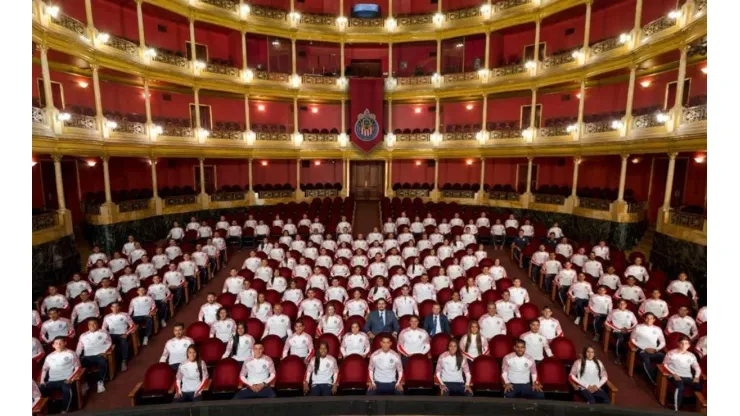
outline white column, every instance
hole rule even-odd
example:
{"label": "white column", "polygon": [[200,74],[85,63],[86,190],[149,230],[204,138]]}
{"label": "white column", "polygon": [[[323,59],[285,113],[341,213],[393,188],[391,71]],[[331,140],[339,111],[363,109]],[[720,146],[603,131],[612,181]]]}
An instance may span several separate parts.
{"label": "white column", "polygon": [[435,192],[439,192],[439,160],[440,159],[436,158],[434,160],[435,164],[434,177],[434,188]]}
{"label": "white column", "polygon": [[248,191],[252,193],[253,185],[253,169],[252,171],[253,163],[252,165],[253,159],[249,157],[248,162],[248,178],[249,184]]}
{"label": "white column", "polygon": [[109,164],[108,165],[109,157],[104,155],[101,159],[102,159],[103,165],[104,187],[106,202],[108,204],[112,202],[111,189],[110,185]]}
{"label": "white column", "polygon": [[351,162],[349,158],[346,159],[346,180],[345,197],[349,197],[350,193],[351,179]]}
{"label": "white column", "polygon": [[142,4],[143,0],[136,0],[137,17],[137,21],[139,40],[139,45],[142,52],[146,49],[145,35],[143,19]]}
{"label": "white column", "polygon": [[392,159],[388,159],[387,163],[388,165],[388,178],[387,189],[391,189],[393,185],[392,176]]}
{"label": "white column", "polygon": [[487,98],[487,94],[483,95],[482,112],[482,122],[481,126],[482,126],[481,130],[483,131],[487,131]]}
{"label": "white column", "polygon": [[343,79],[345,76],[345,44],[343,39],[340,43],[340,75]]}
{"label": "white column", "polygon": [[584,28],[583,51],[585,54],[584,58],[585,58],[584,62],[587,62],[588,57],[589,53],[590,33],[591,21],[592,8],[592,4],[593,0],[589,0],[586,5],[585,24]]}
{"label": "white column", "polygon": [[42,77],[44,90],[45,108],[48,110],[52,110],[55,108],[54,105],[53,93],[51,84],[50,75],[47,52],[48,52],[48,46],[41,44],[37,44],[37,49],[40,53],[40,57],[42,70]]}
{"label": "white column", "polygon": [[291,42],[291,50],[292,70],[292,74],[297,74],[297,69],[296,71],[297,66],[296,57],[296,39],[292,37]]}
{"label": "white column", "polygon": [[64,192],[64,188],[62,174],[62,169],[61,165],[62,155],[53,155],[52,157],[54,162],[55,176],[56,189],[59,208],[59,211],[64,212],[66,208]]}
{"label": "white column", "polygon": [[621,154],[621,166],[619,183],[618,196],[618,202],[624,202],[624,194],[626,182],[626,176],[629,157],[629,154]]}
{"label": "white column", "polygon": [[635,88],[636,78],[636,72],[637,66],[635,65],[630,66],[630,70],[627,99],[625,113],[625,135],[629,134],[631,130],[632,126],[632,121],[633,105]]}
{"label": "white column", "polygon": [[481,163],[480,184],[480,190],[482,196],[485,182],[485,168],[486,160],[485,156],[480,158]]}
{"label": "white column", "polygon": [[149,88],[149,81],[145,78],[143,81],[144,92],[145,102],[145,112],[146,116],[147,124],[151,125],[152,121],[151,106],[151,102]]}
{"label": "white column", "polygon": [[345,99],[341,99],[341,128],[340,133],[346,133],[346,103]]}
{"label": "white column", "polygon": [[205,175],[204,162],[204,158],[200,157],[199,160],[200,183],[200,192],[202,195],[206,193],[205,186]]}
{"label": "white column", "polygon": [[296,96],[293,100],[293,105],[294,125],[294,133],[298,133],[299,132],[298,121],[298,99]]}
{"label": "white column", "polygon": [[[301,160],[300,158],[296,160],[296,189],[300,191],[301,177]],[[298,194],[298,192],[296,192],[296,197]]]}
{"label": "white column", "polygon": [[392,108],[392,100],[390,97],[388,100],[388,133],[393,133],[393,127]]}
{"label": "white column", "polygon": [[577,196],[578,176],[579,170],[579,166],[581,162],[581,158],[579,157],[574,157],[573,160],[574,165],[573,169],[572,188],[571,198],[576,198]]}
{"label": "white column", "polygon": [[583,126],[583,122],[585,102],[585,79],[581,81],[580,88],[578,114],[577,129],[578,127],[577,136],[578,138],[582,137],[582,133],[584,129]]}
{"label": "white column", "polygon": [[541,18],[537,16],[536,25],[535,37],[534,52],[534,56],[535,68],[533,72],[536,76],[539,68],[539,45],[540,41],[541,23]]}
{"label": "white column", "polygon": [[663,205],[663,210],[666,211],[670,210],[670,206],[672,191],[675,169],[675,161],[678,153],[669,153],[669,160],[665,191]]}
{"label": "white column", "polygon": [[486,33],[485,43],[484,63],[484,67],[485,69],[489,69],[490,63],[489,65],[490,57],[490,34],[491,34],[489,30],[487,30]]}
{"label": "white column", "polygon": [[441,116],[441,106],[440,99],[436,97],[435,116],[435,131],[436,133],[440,133],[441,129],[440,128],[441,119],[440,114]]}
{"label": "white column", "polygon": [[85,0],[85,9],[86,21],[89,32],[92,34],[94,30],[94,26],[93,15],[92,11],[91,0]]}
{"label": "white column", "polygon": [[349,159],[345,158],[343,160],[343,177],[342,188],[345,195],[348,195],[349,183]]}
{"label": "white column", "polygon": [[245,131],[251,131],[250,112],[249,100],[248,95],[245,94],[244,98],[245,114],[245,123],[246,121]]}
{"label": "white column", "polygon": [[643,0],[636,0],[636,1],[633,30],[632,37],[633,45],[638,45],[641,32],[641,28],[642,6]]}
{"label": "white column", "polygon": [[437,42],[437,46],[436,67],[436,71],[439,76],[442,76],[441,72],[442,52],[442,41],[438,37]]}
{"label": "white column", "polygon": [[90,66],[92,70],[92,76],[94,96],[96,115],[99,121],[102,120],[103,116],[102,101],[100,88],[99,77],[99,64],[91,64]]}
{"label": "white column", "polygon": [[194,106],[195,124],[194,129],[195,127],[195,137],[199,137],[201,126],[200,114],[199,95],[199,88],[193,88],[194,96]]}
{"label": "white column", "polygon": [[527,179],[526,188],[526,192],[527,194],[531,194],[531,186],[532,178],[533,162],[534,158],[532,157],[528,157]]}
{"label": "white column", "polygon": [[442,13],[442,8],[443,0],[438,0],[438,13]]}
{"label": "white column", "polygon": [[156,166],[157,160],[155,157],[151,157],[150,159],[151,171],[153,198],[158,198],[158,188],[157,177]]}
{"label": "white column", "polygon": [[247,72],[248,66],[247,51],[246,32],[242,30],[241,35],[241,52],[243,64],[242,69],[245,74]]}
{"label": "white column", "polygon": [[389,41],[388,46],[388,76],[389,78],[393,78],[393,43]]}
{"label": "white column", "polygon": [[[194,20],[191,16],[189,20],[190,40],[190,44],[191,62],[195,62],[197,59],[196,52],[195,33]],[[193,68],[195,68],[194,65]]]}
{"label": "white column", "polygon": [[535,136],[535,129],[539,127],[535,123],[536,114],[537,96],[537,89],[533,87],[532,92],[532,99],[531,103],[530,124],[529,128],[530,128],[532,134],[532,138],[536,137]]}
{"label": "white column", "polygon": [[683,106],[684,86],[686,76],[687,56],[688,46],[685,45],[680,48],[681,55],[680,56],[675,102],[673,108],[673,131],[677,130],[680,124],[682,110]]}

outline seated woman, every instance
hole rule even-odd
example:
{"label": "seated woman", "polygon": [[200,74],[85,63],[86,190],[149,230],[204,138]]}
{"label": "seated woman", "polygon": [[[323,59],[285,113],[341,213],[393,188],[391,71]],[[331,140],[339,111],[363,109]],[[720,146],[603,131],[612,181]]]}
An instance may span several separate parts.
{"label": "seated woman", "polygon": [[440,355],[437,361],[435,374],[435,378],[439,383],[441,396],[472,396],[473,394],[471,387],[471,375],[467,361],[464,357],[457,340],[451,339],[448,343],[447,351]]}
{"label": "seated woman", "polygon": [[600,404],[607,404],[611,402],[607,393],[603,388],[608,379],[607,369],[600,360],[596,358],[594,347],[588,346],[583,349],[582,358],[577,359],[573,364],[570,375],[570,379],[578,385],[578,391],[589,404],[599,403]]}
{"label": "seated woman", "polygon": [[193,402],[202,400],[201,393],[209,378],[207,367],[204,361],[200,359],[199,353],[195,345],[190,345],[187,350],[186,360],[179,365],[176,377],[176,392],[174,398],[174,402],[180,403],[185,402]]}
{"label": "seated woman", "polygon": [[488,344],[489,340],[481,334],[479,324],[475,321],[471,321],[469,324],[467,333],[460,339],[459,347],[466,359],[473,361],[477,356],[487,354],[488,350]]}
{"label": "seated woman", "polygon": [[318,353],[308,364],[305,375],[304,388],[304,392],[310,396],[331,396],[335,394],[337,389],[339,368],[336,359],[328,354],[329,349],[327,341],[321,341],[318,349]]}

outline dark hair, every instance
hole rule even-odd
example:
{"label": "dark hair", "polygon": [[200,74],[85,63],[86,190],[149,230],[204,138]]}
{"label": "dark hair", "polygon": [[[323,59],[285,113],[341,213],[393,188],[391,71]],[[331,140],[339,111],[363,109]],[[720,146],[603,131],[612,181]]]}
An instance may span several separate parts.
{"label": "dark hair", "polygon": [[457,340],[453,338],[448,342],[448,350],[450,345],[450,344],[455,343],[458,347],[455,354],[456,360],[456,369],[460,371],[464,358],[461,349],[459,348],[459,344]]}
{"label": "dark hair", "polygon": [[220,315],[222,311],[225,311],[226,313],[226,318],[230,317],[229,316],[229,313],[227,309],[224,307],[222,307],[218,309],[217,314],[217,320],[220,320]]}
{"label": "dark hair", "polygon": [[237,323],[237,327],[233,337],[233,345],[231,353],[232,355],[236,354],[237,351],[239,346],[240,336],[238,333],[238,327],[243,326],[245,330],[245,334],[249,334],[247,332],[247,325],[244,321],[240,321],[238,322]]}
{"label": "dark hair", "polygon": [[[589,348],[593,349],[595,354],[595,349],[590,346],[585,346],[582,351],[582,356],[580,364],[579,376],[582,377],[584,374],[586,368],[586,364],[588,360],[587,355],[587,351]],[[596,365],[599,379],[601,379],[602,374],[601,372],[602,368],[600,361],[594,356],[593,360]]]}
{"label": "dark hair", "polygon": [[185,328],[185,324],[181,322],[177,322],[177,324],[176,322],[173,328],[175,328],[180,327],[184,329]]}
{"label": "dark hair", "polygon": [[[314,374],[318,374],[319,368],[320,370],[320,364],[321,356],[318,352],[315,354],[314,363]],[[321,342],[320,340],[317,350],[321,348],[321,346],[325,346],[328,352],[329,348],[328,342],[327,342],[323,340]]]}
{"label": "dark hair", "polygon": [[[199,377],[199,380],[203,381],[203,376],[202,372],[200,356],[199,351],[197,346],[193,344],[191,344],[187,349],[188,352],[192,349],[195,353],[195,362]],[[187,351],[186,353],[186,359],[187,357]]]}
{"label": "dark hair", "polygon": [[210,295],[217,296],[215,292],[210,292],[206,295]]}
{"label": "dark hair", "polygon": [[518,338],[514,340],[514,346],[519,345],[525,345],[526,347],[526,342],[522,339],[520,338]]}
{"label": "dark hair", "polygon": [[678,340],[678,343],[685,341],[691,342],[690,338],[689,337],[685,335],[681,335]]}
{"label": "dark hair", "polygon": [[[468,352],[468,349],[472,342],[471,338],[472,334],[471,333],[471,329],[473,324],[478,325],[477,321],[473,320],[468,324],[468,329],[465,335],[466,341],[465,352]],[[480,326],[479,330],[475,337],[476,347],[480,355],[483,351],[482,340],[482,336],[480,330]]]}

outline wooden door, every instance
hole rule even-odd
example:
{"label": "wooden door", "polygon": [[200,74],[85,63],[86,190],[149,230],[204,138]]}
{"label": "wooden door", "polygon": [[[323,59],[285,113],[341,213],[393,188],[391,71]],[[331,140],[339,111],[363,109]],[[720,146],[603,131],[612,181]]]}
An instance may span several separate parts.
{"label": "wooden door", "polygon": [[359,200],[378,200],[383,197],[384,175],[384,162],[380,161],[351,161],[351,186],[350,190],[352,195]]}
{"label": "wooden door", "polygon": [[[517,193],[523,194],[526,193],[527,183],[528,164],[518,164],[517,181],[517,188],[516,186]],[[531,187],[531,192],[535,192],[537,188],[538,170],[538,164],[533,164],[532,168]]]}
{"label": "wooden door", "polygon": [[[207,194],[213,194],[216,189],[216,180],[215,165],[204,165],[205,190]],[[196,193],[200,193],[200,165],[194,165],[193,168],[194,172],[195,184],[195,189]]]}

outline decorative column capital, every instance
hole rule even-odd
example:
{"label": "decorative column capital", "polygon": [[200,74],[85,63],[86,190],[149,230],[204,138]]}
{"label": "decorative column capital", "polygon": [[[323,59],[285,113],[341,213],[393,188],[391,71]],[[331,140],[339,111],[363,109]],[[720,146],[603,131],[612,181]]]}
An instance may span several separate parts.
{"label": "decorative column capital", "polygon": [[575,156],[573,157],[574,165],[578,166],[582,162],[583,158],[580,156]]}
{"label": "decorative column capital", "polygon": [[198,158],[199,162],[202,164],[205,160],[206,158],[201,156],[201,157]]}
{"label": "decorative column capital", "polygon": [[668,153],[669,159],[671,160],[675,160],[678,154],[678,152],[670,152],[672,153]]}
{"label": "decorative column capital", "polygon": [[54,154],[50,156],[53,158],[51,159],[55,162],[53,163],[59,163],[62,161],[63,155],[58,154]]}
{"label": "decorative column capital", "polygon": [[102,154],[101,159],[105,165],[106,164],[107,164],[110,159],[110,156],[108,155],[103,155]]}
{"label": "decorative column capital", "polygon": [[49,46],[44,42],[40,43],[36,43],[36,50],[43,54],[47,53],[49,48]]}
{"label": "decorative column capital", "polygon": [[99,68],[100,70],[100,65],[97,63],[90,63],[90,67],[93,72],[93,73],[98,72]]}
{"label": "decorative column capital", "polygon": [[620,153],[620,157],[622,158],[623,163],[629,158],[630,154],[626,153],[622,153],[621,155]]}
{"label": "decorative column capital", "polygon": [[534,156],[527,156],[528,162],[531,163],[533,162],[534,158]]}

